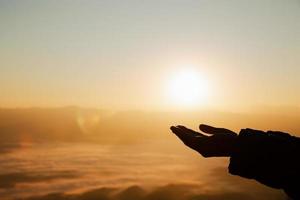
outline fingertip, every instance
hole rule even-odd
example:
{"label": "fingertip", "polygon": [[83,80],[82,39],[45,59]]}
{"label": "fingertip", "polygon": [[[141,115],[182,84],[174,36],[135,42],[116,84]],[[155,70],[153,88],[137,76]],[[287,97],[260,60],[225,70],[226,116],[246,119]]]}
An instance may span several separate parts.
{"label": "fingertip", "polygon": [[199,127],[200,131],[203,127],[204,125],[205,127],[205,124],[200,124]]}
{"label": "fingertip", "polygon": [[200,124],[199,127],[199,129],[205,133],[210,133],[214,131],[215,127],[210,126],[205,124]]}
{"label": "fingertip", "polygon": [[186,127],[182,125],[179,125],[176,127],[181,128],[186,128]]}
{"label": "fingertip", "polygon": [[176,127],[175,126],[171,126],[170,129],[173,133],[176,129]]}
{"label": "fingertip", "polygon": [[202,131],[206,129],[207,129],[208,125],[204,124],[200,124],[199,127],[200,130]]}

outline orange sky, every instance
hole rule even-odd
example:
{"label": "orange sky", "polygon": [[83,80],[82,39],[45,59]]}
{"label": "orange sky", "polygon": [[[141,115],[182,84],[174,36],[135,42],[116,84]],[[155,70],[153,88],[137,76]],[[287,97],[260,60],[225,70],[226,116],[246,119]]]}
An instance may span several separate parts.
{"label": "orange sky", "polygon": [[[111,109],[185,109],[186,107],[175,102],[172,96],[168,95],[167,86],[177,71],[185,70],[192,66],[200,75],[200,83],[204,76],[209,88],[209,93],[202,99],[188,108],[215,108],[225,110],[244,110],[258,105],[299,106],[300,98],[300,53],[300,3],[296,0],[287,1],[255,0],[250,1],[135,1],[114,3],[109,1],[71,1],[54,2],[50,1],[8,1],[0,2],[0,20],[1,24],[0,43],[0,107],[58,106],[73,105],[96,107]],[[201,85],[195,85],[196,89]]]}

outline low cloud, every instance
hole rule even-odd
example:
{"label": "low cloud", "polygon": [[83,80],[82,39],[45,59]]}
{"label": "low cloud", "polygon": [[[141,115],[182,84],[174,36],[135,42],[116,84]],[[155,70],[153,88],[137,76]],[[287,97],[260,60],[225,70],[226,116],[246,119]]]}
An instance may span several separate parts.
{"label": "low cloud", "polygon": [[18,172],[12,173],[0,174],[0,188],[3,189],[12,188],[21,183],[32,183],[48,181],[58,179],[64,179],[75,178],[79,176],[79,174],[75,172],[71,171],[59,171],[55,172],[48,172],[44,174],[32,172]]}
{"label": "low cloud", "polygon": [[252,180],[230,175],[226,167],[226,160],[210,159],[202,159],[192,152],[182,155],[178,152],[156,152],[152,150],[147,153],[144,145],[141,152],[140,146],[113,146],[56,144],[58,145],[38,145],[31,148],[1,156],[0,193],[1,199],[48,200],[133,200],[202,200],[235,199],[282,200],[287,198],[282,191],[269,188]]}
{"label": "low cloud", "polygon": [[0,154],[12,152],[12,151],[17,149],[20,148],[21,145],[17,143],[7,143],[3,142],[1,143],[0,141]]}
{"label": "low cloud", "polygon": [[195,191],[196,185],[172,184],[169,185],[161,186],[149,191],[145,189],[140,186],[132,186],[125,189],[121,190],[114,188],[105,187],[84,192],[80,194],[72,194],[54,193],[42,196],[37,196],[18,200],[164,200],[168,199],[173,200],[222,200],[226,199],[235,200],[264,200],[268,199],[277,200],[283,200],[288,199],[284,196],[278,196],[274,198],[267,195],[254,195],[255,191],[249,191],[249,195],[242,192],[225,191],[213,192],[206,192],[199,190],[201,189]]}

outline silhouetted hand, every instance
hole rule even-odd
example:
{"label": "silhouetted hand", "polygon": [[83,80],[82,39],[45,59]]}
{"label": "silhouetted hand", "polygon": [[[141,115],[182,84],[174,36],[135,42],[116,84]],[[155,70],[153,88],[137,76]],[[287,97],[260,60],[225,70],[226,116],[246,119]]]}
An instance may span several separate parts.
{"label": "silhouetted hand", "polygon": [[170,128],[174,134],[179,137],[179,138],[184,144],[198,152],[205,157],[226,157],[231,155],[234,150],[236,141],[237,135],[236,133],[230,130],[223,128],[217,128],[202,124],[199,127],[202,132],[207,134],[200,133],[180,125],[178,126],[173,126]]}

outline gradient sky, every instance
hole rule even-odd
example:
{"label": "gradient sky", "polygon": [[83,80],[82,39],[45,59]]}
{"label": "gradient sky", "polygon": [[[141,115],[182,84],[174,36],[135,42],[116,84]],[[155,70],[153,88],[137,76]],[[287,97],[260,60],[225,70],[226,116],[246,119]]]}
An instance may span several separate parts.
{"label": "gradient sky", "polygon": [[89,106],[111,109],[170,109],[170,98],[166,97],[165,87],[174,72],[193,65],[209,83],[210,93],[205,102],[201,102],[196,107],[208,107],[233,110],[246,108],[257,105],[277,105],[300,106],[300,0],[294,0],[150,0],[97,0],[82,1],[74,0],[48,1],[26,0],[0,0],[0,107],[62,106],[70,105]]}

